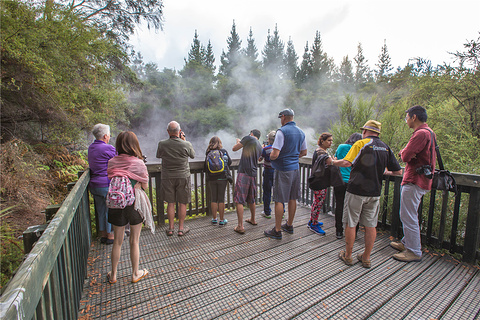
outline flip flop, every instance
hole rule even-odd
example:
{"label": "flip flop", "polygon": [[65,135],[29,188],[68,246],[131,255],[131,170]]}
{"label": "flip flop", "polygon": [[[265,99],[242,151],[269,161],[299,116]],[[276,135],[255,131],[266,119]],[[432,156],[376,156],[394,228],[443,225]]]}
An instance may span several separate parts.
{"label": "flip flop", "polygon": [[140,281],[142,279],[149,274],[148,270],[147,269],[143,269],[143,275],[136,280],[132,280],[132,283],[136,283]]}
{"label": "flip flop", "polygon": [[244,234],[245,232],[245,230],[244,229],[240,229],[237,225],[234,229],[234,231],[240,234]]}
{"label": "flip flop", "polygon": [[245,222],[246,222],[253,225],[257,225],[257,223],[256,222],[252,222],[251,219],[246,219]]}
{"label": "flip flop", "polygon": [[111,279],[111,274],[110,273],[111,272],[107,273],[107,279],[110,284],[113,284],[117,282],[117,280],[113,281]]}

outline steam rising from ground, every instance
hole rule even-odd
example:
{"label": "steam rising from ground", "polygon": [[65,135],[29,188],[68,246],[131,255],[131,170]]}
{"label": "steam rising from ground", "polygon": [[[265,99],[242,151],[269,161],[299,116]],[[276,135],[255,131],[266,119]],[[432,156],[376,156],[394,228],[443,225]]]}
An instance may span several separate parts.
{"label": "steam rising from ground", "polygon": [[[271,72],[261,78],[250,71],[251,67],[249,63],[243,63],[235,68],[231,78],[237,88],[226,100],[227,105],[235,116],[231,128],[225,128],[217,131],[205,132],[200,132],[194,128],[190,128],[191,132],[184,130],[187,140],[191,142],[196,152],[196,159],[203,159],[210,138],[215,135],[219,136],[222,141],[224,147],[229,153],[232,158],[240,158],[241,150],[233,153],[232,148],[236,141],[249,134],[251,130],[256,129],[261,131],[261,143],[267,141],[266,135],[272,130],[278,129],[281,125],[278,113],[282,110],[291,106],[286,105],[286,101],[292,90],[292,84],[282,79],[276,74]],[[155,107],[152,111],[148,120],[144,122],[142,128],[132,128],[139,138],[143,153],[147,155],[148,163],[155,163],[160,161],[156,157],[156,150],[158,141],[169,138],[166,129],[168,122],[175,120],[184,128],[180,119],[175,119],[171,114],[160,107],[161,99],[156,97],[149,97],[150,101]],[[312,106],[298,106],[293,108],[296,113],[295,122],[306,133],[307,145],[310,153],[315,149],[317,136],[326,129],[308,127],[305,120],[312,122],[312,114],[302,114],[302,110],[311,110]],[[315,105],[316,114],[323,114],[321,105]],[[183,101],[182,97],[176,97],[176,101]]]}

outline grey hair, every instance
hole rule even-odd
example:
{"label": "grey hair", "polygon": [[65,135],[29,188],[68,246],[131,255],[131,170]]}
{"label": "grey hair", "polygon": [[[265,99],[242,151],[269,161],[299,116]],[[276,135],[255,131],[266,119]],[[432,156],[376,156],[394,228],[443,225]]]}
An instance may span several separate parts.
{"label": "grey hair", "polygon": [[168,132],[177,133],[181,130],[180,125],[179,123],[175,121],[172,121],[168,124],[167,129]]}
{"label": "grey hair", "polygon": [[100,140],[103,138],[105,134],[110,134],[110,127],[111,126],[99,123],[93,127],[92,134],[94,135],[95,139]]}

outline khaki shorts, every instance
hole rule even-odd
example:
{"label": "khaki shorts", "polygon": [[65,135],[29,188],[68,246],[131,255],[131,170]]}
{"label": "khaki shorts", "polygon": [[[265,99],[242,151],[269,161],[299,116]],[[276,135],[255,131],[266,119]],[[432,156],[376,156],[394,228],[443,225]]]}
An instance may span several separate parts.
{"label": "khaki shorts", "polygon": [[343,224],[347,223],[349,227],[355,227],[360,221],[360,224],[366,227],[377,227],[379,208],[379,201],[380,197],[373,197],[361,196],[346,192],[344,204],[343,219]]}
{"label": "khaki shorts", "polygon": [[163,200],[169,203],[175,203],[177,202],[183,204],[187,204],[191,202],[191,188],[190,177],[186,178],[161,179],[161,193]]}

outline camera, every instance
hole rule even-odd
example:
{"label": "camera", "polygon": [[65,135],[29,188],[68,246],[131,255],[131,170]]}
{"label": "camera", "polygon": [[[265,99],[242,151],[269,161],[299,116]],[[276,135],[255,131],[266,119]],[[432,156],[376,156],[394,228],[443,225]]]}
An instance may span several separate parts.
{"label": "camera", "polygon": [[180,133],[180,138],[186,138],[186,136],[184,132],[182,130]]}
{"label": "camera", "polygon": [[432,179],[433,178],[432,167],[429,165],[423,165],[415,170],[420,175],[425,175],[428,179]]}

